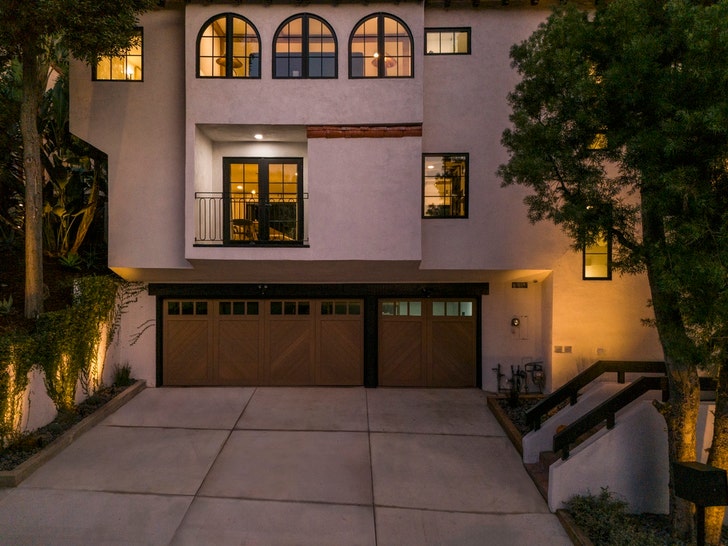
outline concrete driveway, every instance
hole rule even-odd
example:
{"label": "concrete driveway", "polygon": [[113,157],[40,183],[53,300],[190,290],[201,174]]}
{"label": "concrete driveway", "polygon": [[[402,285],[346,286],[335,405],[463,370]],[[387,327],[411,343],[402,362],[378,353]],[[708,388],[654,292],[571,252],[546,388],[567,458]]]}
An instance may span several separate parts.
{"label": "concrete driveway", "polygon": [[518,455],[487,408],[484,392],[474,389],[256,388],[149,388],[77,440],[15,489],[0,489],[0,544],[303,545],[513,545],[536,544],[563,545],[572,544],[525,472]]}

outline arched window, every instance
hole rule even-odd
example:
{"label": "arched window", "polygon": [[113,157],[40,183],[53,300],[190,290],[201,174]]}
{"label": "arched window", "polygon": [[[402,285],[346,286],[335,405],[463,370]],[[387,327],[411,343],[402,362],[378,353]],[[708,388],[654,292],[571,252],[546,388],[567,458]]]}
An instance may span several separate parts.
{"label": "arched window", "polygon": [[296,15],[283,22],[275,33],[274,44],[273,78],[337,78],[337,46],[335,33],[328,23],[314,15],[305,13]]}
{"label": "arched window", "polygon": [[233,14],[221,14],[207,21],[199,33],[197,43],[198,55],[197,77],[240,78],[260,78],[260,41],[258,31],[248,20],[241,16]]}
{"label": "arched window", "polygon": [[367,17],[359,22],[352,33],[349,46],[349,74],[351,78],[384,77],[413,77],[413,41],[409,30],[403,21],[391,15],[383,13],[379,13]]}

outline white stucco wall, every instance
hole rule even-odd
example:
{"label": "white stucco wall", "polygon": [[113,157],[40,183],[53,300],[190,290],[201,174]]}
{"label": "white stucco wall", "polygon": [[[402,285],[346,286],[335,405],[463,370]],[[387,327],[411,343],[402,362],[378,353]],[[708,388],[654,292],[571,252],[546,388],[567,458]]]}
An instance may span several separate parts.
{"label": "white stucco wall", "polygon": [[424,55],[424,100],[423,153],[470,153],[469,196],[469,218],[464,220],[423,220],[423,268],[457,268],[494,270],[527,269],[552,269],[554,256],[562,253],[566,243],[558,229],[548,223],[530,225],[522,202],[525,192],[519,188],[501,188],[501,179],[495,174],[499,166],[509,158],[500,143],[502,132],[509,126],[507,96],[519,80],[518,74],[510,66],[509,50],[512,45],[527,38],[548,14],[546,10],[516,9],[474,11],[470,9],[448,10],[434,8],[425,10],[425,26],[430,27],[471,27],[471,55]]}
{"label": "white stucco wall", "polygon": [[[344,8],[328,5],[299,6],[293,5],[210,5],[189,5],[186,9],[186,83],[188,123],[299,124],[364,124],[422,122],[422,49],[424,9],[422,4],[391,4],[373,6],[347,4]],[[348,79],[348,46],[350,34],[361,18],[378,12],[385,12],[400,18],[407,24],[413,35],[415,53],[414,78]],[[338,79],[272,79],[272,41],[278,26],[291,15],[305,12],[312,13],[327,21],[336,33],[338,48]],[[261,39],[261,79],[208,79],[196,77],[196,42],[198,33],[208,19],[221,13],[235,13],[245,17],[257,28]]]}
{"label": "white stucco wall", "polygon": [[[569,459],[556,461],[550,466],[548,500],[550,510],[555,511],[574,495],[597,494],[605,487],[628,503],[630,512],[667,514],[669,510],[669,471],[666,423],[649,399],[634,403],[618,414],[615,426],[612,430],[603,429],[571,452]],[[704,401],[700,406],[696,435],[697,439],[696,460],[705,463],[707,459],[707,449],[712,443],[714,403]]]}
{"label": "white stucco wall", "polygon": [[71,132],[109,154],[109,202],[108,223],[110,268],[183,268],[188,266],[184,259],[184,126],[185,112],[183,55],[174,53],[184,51],[184,26],[183,13],[174,9],[149,12],[141,20],[144,36],[144,51],[143,82],[108,81],[91,82],[91,68],[79,62],[71,62]]}
{"label": "white stucco wall", "polygon": [[[494,370],[500,363],[502,372],[506,376],[501,379],[501,389],[509,388],[506,380],[511,378],[511,367],[524,369],[524,363],[542,360],[549,377],[548,362],[543,361],[549,355],[544,353],[542,313],[543,291],[541,282],[528,276],[489,283],[489,295],[483,298],[483,389],[493,392],[498,391],[497,374]],[[511,288],[514,281],[527,283],[528,288]],[[512,318],[518,318],[521,324],[517,327],[510,326]],[[529,378],[531,392],[539,392]]]}
{"label": "white stucco wall", "polygon": [[29,383],[24,395],[21,405],[21,414],[20,431],[31,431],[46,425],[54,419],[57,413],[55,406],[47,393],[43,378],[43,373],[35,368],[29,372]]}
{"label": "white stucco wall", "polygon": [[604,486],[629,502],[630,511],[637,513],[667,513],[669,508],[668,495],[668,485],[669,479],[667,438],[664,419],[649,401],[641,401],[632,405],[618,414],[616,425],[612,430],[603,429],[584,445],[572,451],[568,460],[559,460],[551,465],[549,475],[549,508],[554,511],[562,507],[563,503],[576,494],[598,494]]}
{"label": "white stucco wall", "polygon": [[137,295],[136,301],[130,301],[121,317],[120,325],[115,338],[108,350],[104,370],[103,379],[106,384],[112,384],[115,367],[129,365],[132,371],[132,376],[136,379],[145,380],[148,387],[156,386],[156,299],[144,291]]}
{"label": "white stucco wall", "polygon": [[[582,259],[579,253],[568,251],[554,264],[553,279],[553,323],[551,348],[553,365],[553,384],[554,388],[564,383],[597,360],[663,360],[664,356],[655,328],[644,325],[642,320],[655,318],[648,304],[650,294],[646,276],[620,275],[614,274],[611,281],[582,281]],[[556,347],[562,347],[563,352],[557,354]],[[565,352],[567,347],[571,347],[571,353]]]}

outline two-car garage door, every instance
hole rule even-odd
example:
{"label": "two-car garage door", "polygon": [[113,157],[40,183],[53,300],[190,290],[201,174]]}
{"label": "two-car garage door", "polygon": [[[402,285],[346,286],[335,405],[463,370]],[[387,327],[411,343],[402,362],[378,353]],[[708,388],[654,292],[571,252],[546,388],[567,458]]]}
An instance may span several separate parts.
{"label": "two-car garage door", "polygon": [[361,385],[363,376],[362,309],[361,300],[306,300],[167,300],[164,309],[163,377],[165,385]]}
{"label": "two-car garage door", "polygon": [[[362,385],[364,380],[365,352],[365,337],[364,300],[322,299],[241,300],[235,299],[168,299],[163,302],[163,342],[162,375],[165,385]],[[412,300],[382,299],[377,303],[376,361],[378,384],[384,386],[412,386],[467,387],[476,385],[476,321],[474,300]]]}

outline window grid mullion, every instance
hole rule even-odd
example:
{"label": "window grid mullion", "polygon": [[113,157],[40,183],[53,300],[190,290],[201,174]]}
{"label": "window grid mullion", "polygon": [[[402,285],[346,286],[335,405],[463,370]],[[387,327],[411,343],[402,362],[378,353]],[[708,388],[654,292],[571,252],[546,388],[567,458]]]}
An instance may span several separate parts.
{"label": "window grid mullion", "polygon": [[302,69],[301,67],[302,74],[302,78],[309,78],[309,17],[305,14],[302,18],[302,36],[301,41]]}

